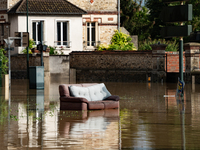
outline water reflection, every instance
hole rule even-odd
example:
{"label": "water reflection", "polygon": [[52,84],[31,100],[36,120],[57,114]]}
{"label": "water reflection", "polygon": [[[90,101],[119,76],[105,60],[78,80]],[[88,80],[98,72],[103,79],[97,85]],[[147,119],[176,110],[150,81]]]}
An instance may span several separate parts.
{"label": "water reflection", "polygon": [[65,144],[62,145],[64,146],[68,145],[71,149],[93,149],[97,148],[102,149],[118,149],[119,137],[118,139],[119,134],[118,127],[119,112],[118,109],[114,109],[110,110],[106,110],[88,111],[90,112],[84,111],[83,112],[77,111],[64,111],[60,112],[59,123],[59,129],[60,137]]}
{"label": "water reflection", "polygon": [[42,90],[27,90],[28,86],[26,80],[13,80],[12,84],[11,103],[4,99],[2,94],[0,102],[0,140],[1,149],[70,149],[154,149],[199,149],[200,145],[199,141],[200,137],[200,85],[186,85],[185,90],[184,100],[178,100],[172,96],[164,97],[164,95],[175,95],[176,91],[176,84],[142,83],[105,83],[109,91],[114,95],[120,95],[120,109],[92,111],[59,111],[59,101],[58,86],[62,81],[57,80],[53,82],[50,81],[48,91]]}

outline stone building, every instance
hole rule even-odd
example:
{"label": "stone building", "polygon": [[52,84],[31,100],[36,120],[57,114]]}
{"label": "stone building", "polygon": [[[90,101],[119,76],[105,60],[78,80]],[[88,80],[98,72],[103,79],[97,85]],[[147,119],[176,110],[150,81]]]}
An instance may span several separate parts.
{"label": "stone building", "polygon": [[87,11],[87,12],[88,13],[83,15],[83,39],[84,49],[89,50],[94,49],[96,45],[101,44],[109,44],[111,39],[114,32],[117,28],[117,0],[107,0],[103,1],[97,0],[78,0],[76,1],[72,0],[68,0],[73,3],[77,6]]}
{"label": "stone building", "polygon": [[[70,37],[74,35],[74,41],[68,41],[74,46],[65,46],[63,41],[62,49],[66,50],[65,55],[72,51],[94,50],[98,44],[109,44],[111,40],[112,36],[117,28],[117,0],[108,0],[104,1],[90,0],[78,0],[76,1],[72,0],[68,0],[69,4],[70,3],[81,10],[82,12],[79,16],[81,15],[82,19],[81,27],[78,25],[79,21],[75,24],[70,26],[71,28],[69,32],[68,35]],[[1,37],[0,40],[0,44],[3,45],[3,40],[9,36],[14,36],[14,32],[26,32],[26,20],[25,22],[26,17],[25,8],[24,9],[26,0],[0,0],[0,33]],[[46,18],[50,18],[55,20],[58,14],[53,13],[49,12],[44,15],[45,12],[42,14],[38,12],[32,12],[29,10],[30,14],[29,23],[29,32],[30,38],[33,38],[35,40],[33,36],[33,23],[32,25],[33,20],[37,20],[41,17],[43,21],[48,19]],[[56,25],[51,25],[49,28],[47,25],[45,31],[47,32],[45,36],[46,44],[49,46],[57,46],[58,40],[56,39],[57,33],[51,34],[49,33],[52,29],[56,30]],[[55,3],[59,1],[66,2],[66,0],[28,0],[30,3],[35,4],[34,1],[37,1],[37,4],[43,5],[44,8],[49,8],[48,6],[51,1]],[[69,18],[69,14],[58,12],[61,14],[60,19],[66,18],[70,20]],[[32,9],[37,6],[29,5],[29,9]],[[74,18],[71,20],[75,20],[76,16],[76,13],[73,14]],[[49,35],[53,35],[53,39],[50,39]],[[17,19],[18,30],[15,24]],[[17,53],[20,53],[21,50],[17,49]],[[57,47],[57,51],[62,50]],[[19,11],[21,8],[24,12]],[[81,37],[81,41],[78,39]],[[50,34],[47,36],[48,33]],[[86,13],[83,12],[86,11]]]}

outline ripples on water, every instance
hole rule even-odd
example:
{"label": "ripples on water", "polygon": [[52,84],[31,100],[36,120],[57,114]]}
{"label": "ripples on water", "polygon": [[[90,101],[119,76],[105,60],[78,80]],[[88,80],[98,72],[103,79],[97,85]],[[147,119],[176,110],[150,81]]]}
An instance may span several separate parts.
{"label": "ripples on water", "polygon": [[[13,82],[11,102],[8,106],[8,100],[4,100],[6,95],[2,94],[0,104],[0,149],[4,150],[11,149],[32,149],[36,150],[43,149],[87,149],[163,149],[200,149],[200,94],[199,85],[192,89],[192,85],[186,85],[185,92],[184,101],[177,101],[175,97],[176,84],[144,83],[106,83],[108,90],[114,95],[120,95],[120,109],[88,111],[59,111],[59,100],[58,89],[58,84],[51,84],[49,91],[27,90],[26,82],[19,87],[14,85],[19,85],[19,81]],[[2,93],[5,93],[2,88]]]}

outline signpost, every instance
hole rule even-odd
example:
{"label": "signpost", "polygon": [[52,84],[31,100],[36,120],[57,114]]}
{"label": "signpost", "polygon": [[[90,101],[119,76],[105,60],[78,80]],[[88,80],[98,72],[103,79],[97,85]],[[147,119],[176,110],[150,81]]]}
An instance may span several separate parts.
{"label": "signpost", "polygon": [[[169,6],[164,8],[159,16],[162,21],[166,23],[170,23],[179,22],[180,24],[180,26],[168,26],[161,29],[161,35],[166,38],[176,37],[180,37],[179,46],[179,72],[180,82],[184,83],[183,74],[183,37],[185,36],[189,36],[192,31],[192,27],[191,25],[183,26],[183,22],[192,20],[192,4],[183,5],[183,1],[188,1],[186,0],[164,0],[162,1],[167,3],[176,2],[181,2],[181,5],[173,6]],[[181,92],[181,96],[183,97],[183,89]]]}

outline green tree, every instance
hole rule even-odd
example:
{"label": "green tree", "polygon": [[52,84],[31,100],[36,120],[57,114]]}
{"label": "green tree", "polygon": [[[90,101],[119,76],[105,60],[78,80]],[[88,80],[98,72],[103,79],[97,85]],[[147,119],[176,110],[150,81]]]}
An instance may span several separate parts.
{"label": "green tree", "polygon": [[187,2],[186,3],[194,5],[193,6],[193,20],[189,22],[187,22],[187,24],[191,24],[193,29],[193,31],[200,31],[200,1],[198,0],[190,0]]}
{"label": "green tree", "polygon": [[150,36],[149,32],[150,30],[153,26],[153,22],[148,20],[149,16],[147,7],[141,6],[142,2],[142,0],[138,1],[128,0],[121,0],[120,4],[121,10],[121,16],[120,18],[121,22],[121,26],[126,28],[132,36],[133,35],[138,35],[138,37],[139,41],[143,40],[149,37]]}
{"label": "green tree", "polygon": [[[180,5],[180,2],[170,3],[168,4],[161,1],[163,0],[147,0],[145,4],[149,11],[149,19],[150,21],[154,21],[154,24],[152,29],[150,29],[151,38],[154,39],[163,38],[160,36],[160,32],[161,28],[162,27],[166,26],[166,24],[162,22],[159,18],[159,16],[163,8],[163,7],[168,6]],[[193,29],[193,31],[200,31],[200,1],[198,0],[190,0],[184,3],[187,4],[193,4],[193,20],[191,21],[185,22],[185,24],[191,24]],[[175,23],[171,25],[178,25],[178,23]]]}
{"label": "green tree", "polygon": [[161,27],[164,27],[165,25],[166,24],[162,22],[159,18],[159,16],[163,8],[163,7],[167,6],[167,4],[162,2],[162,0],[147,0],[145,4],[146,8],[147,7],[149,11],[149,21],[152,21],[154,25],[153,26],[150,30],[149,33],[150,34],[152,39],[156,39],[161,38],[160,33]]}

